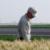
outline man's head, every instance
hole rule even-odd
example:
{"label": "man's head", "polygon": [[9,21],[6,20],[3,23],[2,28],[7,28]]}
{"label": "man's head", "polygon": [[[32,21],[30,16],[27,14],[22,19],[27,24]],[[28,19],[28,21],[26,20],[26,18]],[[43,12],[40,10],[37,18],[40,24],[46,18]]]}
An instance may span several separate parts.
{"label": "man's head", "polygon": [[36,13],[37,13],[36,10],[30,7],[29,9],[28,7],[27,15],[29,19],[30,19],[34,18]]}

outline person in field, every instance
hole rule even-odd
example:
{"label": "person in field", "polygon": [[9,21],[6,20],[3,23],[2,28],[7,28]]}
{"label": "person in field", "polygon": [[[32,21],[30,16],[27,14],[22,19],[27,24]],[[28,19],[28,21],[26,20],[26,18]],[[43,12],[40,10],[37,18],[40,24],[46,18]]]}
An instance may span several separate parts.
{"label": "person in field", "polygon": [[36,10],[31,7],[29,9],[28,7],[27,13],[23,16],[21,18],[18,25],[19,36],[18,36],[20,40],[25,40],[30,41],[31,37],[31,29],[30,20],[35,17],[36,11]]}

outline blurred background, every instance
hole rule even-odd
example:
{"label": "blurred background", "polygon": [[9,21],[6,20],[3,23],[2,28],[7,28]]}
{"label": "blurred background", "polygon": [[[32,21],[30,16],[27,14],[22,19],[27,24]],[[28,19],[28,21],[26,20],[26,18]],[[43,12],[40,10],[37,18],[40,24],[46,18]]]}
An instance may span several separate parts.
{"label": "blurred background", "polygon": [[9,24],[13,25],[11,24],[16,25],[17,25],[21,17],[22,16],[26,13],[28,8],[31,7],[35,8],[37,11],[36,17],[35,18],[31,20],[32,24],[35,24],[33,23],[38,24],[36,23],[40,24],[38,23],[42,24],[40,23],[46,24],[50,24],[50,0],[20,0],[22,1],[18,0],[0,0],[0,25],[1,25],[5,24],[3,25],[7,24],[5,25]]}
{"label": "blurred background", "polygon": [[[50,50],[50,0],[0,0],[0,50]],[[36,17],[35,18],[31,20],[31,25],[32,23],[31,28],[32,28],[31,33],[32,37],[31,35],[31,40],[33,40],[33,42],[21,41],[17,41],[17,35],[18,31],[17,30],[18,26],[17,28],[20,19],[27,11],[29,7],[32,7],[36,9],[37,11]]]}
{"label": "blurred background", "polygon": [[[35,8],[37,10],[37,13],[35,18],[31,20],[31,24],[33,25],[31,27],[32,27],[32,32],[31,32],[33,35],[38,35],[39,36],[39,35],[42,35],[43,36],[43,35],[46,35],[47,36],[47,35],[50,35],[50,0],[0,0],[0,39],[2,39],[5,38],[6,39],[8,36],[7,35],[13,35],[13,38],[17,36],[14,36],[14,35],[16,35],[18,32],[17,32],[17,25],[18,25],[20,19],[27,11],[29,7],[32,7]],[[4,36],[3,35],[6,35],[6,37]],[[10,38],[11,36],[9,36]],[[4,37],[2,38],[2,37]],[[1,36],[2,35],[2,36]]]}

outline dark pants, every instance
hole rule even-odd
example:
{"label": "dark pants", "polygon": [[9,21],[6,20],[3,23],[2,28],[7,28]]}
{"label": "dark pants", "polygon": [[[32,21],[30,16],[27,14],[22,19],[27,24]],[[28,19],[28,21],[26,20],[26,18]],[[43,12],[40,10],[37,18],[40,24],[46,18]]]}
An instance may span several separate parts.
{"label": "dark pants", "polygon": [[21,31],[19,31],[19,37],[16,39],[20,40],[24,40],[24,39],[23,35]]}

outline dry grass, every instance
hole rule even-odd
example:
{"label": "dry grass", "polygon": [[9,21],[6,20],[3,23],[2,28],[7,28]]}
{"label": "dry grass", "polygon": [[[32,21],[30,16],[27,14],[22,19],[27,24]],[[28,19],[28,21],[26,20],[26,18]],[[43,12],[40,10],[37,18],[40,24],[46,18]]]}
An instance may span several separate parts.
{"label": "dry grass", "polygon": [[50,40],[45,40],[41,39],[43,40],[35,40],[31,42],[23,41],[18,41],[16,40],[12,42],[8,41],[1,41],[0,39],[0,50],[50,50]]}

